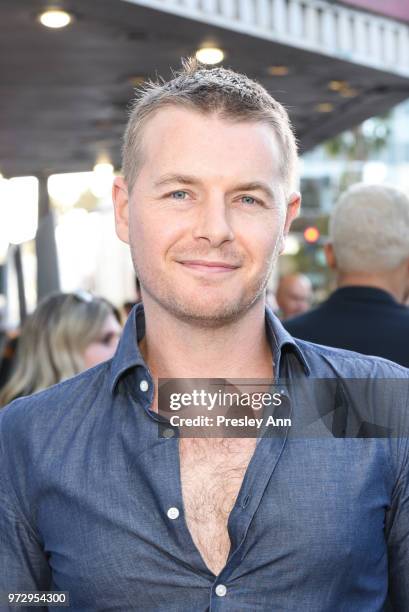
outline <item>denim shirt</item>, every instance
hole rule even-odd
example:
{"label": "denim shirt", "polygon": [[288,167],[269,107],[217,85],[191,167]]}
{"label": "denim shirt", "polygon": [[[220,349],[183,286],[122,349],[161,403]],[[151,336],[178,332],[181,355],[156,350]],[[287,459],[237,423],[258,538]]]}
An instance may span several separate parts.
{"label": "denim shirt", "polygon": [[[383,610],[388,592],[396,611],[409,612],[409,437],[344,437],[340,436],[268,437],[259,440],[227,523],[232,546],[225,566],[217,577],[208,569],[192,539],[184,516],[179,463],[179,437],[158,437],[158,415],[150,409],[153,398],[153,381],[136,343],[144,334],[144,314],[141,305],[130,314],[114,359],[31,397],[19,399],[0,412],[0,592],[61,590],[70,592],[70,609],[85,612],[139,610],[145,612],[375,612]],[[390,404],[391,410],[408,414],[408,370],[388,361],[294,340],[267,308],[266,326],[277,374],[292,383],[313,378],[400,379],[405,382]]]}

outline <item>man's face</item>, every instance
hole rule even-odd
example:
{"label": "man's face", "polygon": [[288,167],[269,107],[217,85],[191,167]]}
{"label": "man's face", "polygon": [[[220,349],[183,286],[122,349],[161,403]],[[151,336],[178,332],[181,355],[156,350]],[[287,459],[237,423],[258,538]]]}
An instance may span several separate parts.
{"label": "man's face", "polygon": [[229,122],[215,115],[205,116],[197,112],[176,107],[167,107],[159,111],[145,126],[143,137],[143,156],[139,173],[132,192],[128,193],[124,179],[116,179],[114,187],[117,232],[119,237],[130,244],[134,265],[142,287],[145,307],[151,299],[178,318],[208,326],[216,326],[235,319],[257,303],[262,296],[274,261],[283,248],[284,236],[298,210],[299,194],[292,194],[288,206],[285,199],[283,179],[280,175],[280,149],[272,129],[265,124],[252,122]]}
{"label": "man's face", "polygon": [[304,313],[311,307],[312,291],[310,282],[302,277],[290,277],[284,281],[277,294],[277,302],[285,319]]}

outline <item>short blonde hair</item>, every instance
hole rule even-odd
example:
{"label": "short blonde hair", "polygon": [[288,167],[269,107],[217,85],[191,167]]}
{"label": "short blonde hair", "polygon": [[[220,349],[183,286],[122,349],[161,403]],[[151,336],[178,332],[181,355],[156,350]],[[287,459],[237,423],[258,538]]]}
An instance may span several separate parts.
{"label": "short blonde hair", "polygon": [[391,186],[384,185],[359,183],[352,186],[340,197],[330,216],[329,229],[329,235],[333,246],[338,268],[344,272],[354,272],[373,273],[392,270],[409,257],[409,198],[402,192]]}
{"label": "short blonde hair", "polygon": [[287,195],[295,188],[297,180],[297,166],[298,158],[296,141],[288,115],[284,107],[271,96],[264,87],[246,76],[222,67],[209,69],[202,66],[194,59],[183,60],[183,69],[175,74],[170,81],[151,81],[137,91],[124,136],[122,152],[122,171],[129,190],[132,191],[141,163],[142,152],[143,130],[146,123],[158,110],[168,106],[177,106],[195,110],[206,115],[216,113],[222,118],[231,121],[247,121],[262,122],[272,127],[278,139],[282,154],[281,173],[286,186]]}

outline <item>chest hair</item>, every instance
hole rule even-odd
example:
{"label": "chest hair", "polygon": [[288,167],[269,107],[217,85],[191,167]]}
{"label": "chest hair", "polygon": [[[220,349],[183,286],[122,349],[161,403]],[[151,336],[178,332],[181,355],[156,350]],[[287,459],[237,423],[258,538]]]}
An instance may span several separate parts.
{"label": "chest hair", "polygon": [[195,439],[181,438],[180,443],[180,460],[182,489],[186,522],[193,540],[207,566],[217,575],[225,565],[230,549],[230,540],[227,529],[229,515],[234,505],[256,443],[256,439]]}

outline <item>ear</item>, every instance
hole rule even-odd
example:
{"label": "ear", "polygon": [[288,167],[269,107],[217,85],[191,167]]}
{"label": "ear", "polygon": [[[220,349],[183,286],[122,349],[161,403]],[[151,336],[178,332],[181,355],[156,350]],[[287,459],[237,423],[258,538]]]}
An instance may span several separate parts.
{"label": "ear", "polygon": [[112,195],[114,206],[116,231],[118,238],[129,245],[129,197],[127,185],[122,177],[116,177],[113,184]]}
{"label": "ear", "polygon": [[406,282],[404,285],[404,294],[402,303],[407,306],[409,306],[409,259],[408,257],[404,263],[406,275]]}
{"label": "ear", "polygon": [[324,251],[328,267],[335,270],[337,268],[337,264],[335,254],[332,243],[326,243],[324,246]]}
{"label": "ear", "polygon": [[297,216],[299,212],[301,203],[301,196],[299,192],[293,192],[290,196],[288,201],[285,220],[279,253],[281,254],[285,247],[285,240],[290,230],[291,225],[293,221]]}

